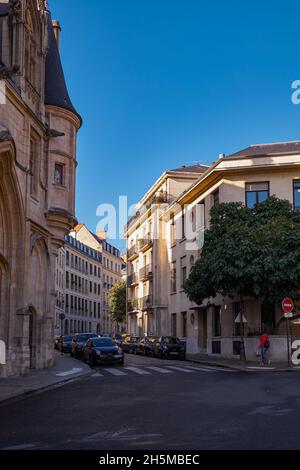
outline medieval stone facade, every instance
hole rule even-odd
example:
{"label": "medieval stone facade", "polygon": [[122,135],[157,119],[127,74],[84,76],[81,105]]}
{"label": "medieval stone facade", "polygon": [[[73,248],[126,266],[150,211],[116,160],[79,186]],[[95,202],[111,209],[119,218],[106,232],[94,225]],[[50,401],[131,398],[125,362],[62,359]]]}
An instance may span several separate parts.
{"label": "medieval stone facade", "polygon": [[66,86],[57,43],[59,31],[56,22],[54,29],[46,1],[38,0],[0,1],[0,77],[3,81],[0,109],[0,339],[6,343],[6,365],[0,367],[0,377],[25,373],[31,368],[43,368],[51,365],[53,360],[53,343],[56,296],[55,289],[55,262],[58,250],[64,244],[64,237],[74,225],[75,203],[76,142],[77,132],[81,125],[81,119],[71,103]]}

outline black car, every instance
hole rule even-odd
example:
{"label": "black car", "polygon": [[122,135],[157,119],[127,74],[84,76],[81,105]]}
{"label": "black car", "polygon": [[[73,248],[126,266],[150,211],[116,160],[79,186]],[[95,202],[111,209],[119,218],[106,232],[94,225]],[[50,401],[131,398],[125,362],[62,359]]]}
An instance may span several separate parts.
{"label": "black car", "polygon": [[71,346],[71,356],[80,359],[82,356],[83,349],[87,341],[91,338],[98,338],[98,334],[88,333],[80,333],[73,336]]}
{"label": "black car", "polygon": [[92,365],[103,364],[108,364],[115,363],[120,365],[124,365],[124,354],[123,349],[118,346],[111,338],[99,337],[101,338],[92,338],[87,341],[84,347],[83,352],[83,361],[88,363]]}
{"label": "black car", "polygon": [[145,356],[154,356],[154,344],[158,342],[159,338],[155,337],[145,337],[141,339],[138,342],[136,350],[136,354],[141,354]]}
{"label": "black car", "polygon": [[186,350],[185,352],[185,347],[178,338],[170,336],[163,336],[156,341],[153,345],[153,351],[155,356],[162,358],[174,358],[182,360],[185,360]]}
{"label": "black car", "polygon": [[125,353],[136,354],[137,347],[139,340],[140,342],[140,337],[136,336],[127,336],[123,342],[123,349]]}

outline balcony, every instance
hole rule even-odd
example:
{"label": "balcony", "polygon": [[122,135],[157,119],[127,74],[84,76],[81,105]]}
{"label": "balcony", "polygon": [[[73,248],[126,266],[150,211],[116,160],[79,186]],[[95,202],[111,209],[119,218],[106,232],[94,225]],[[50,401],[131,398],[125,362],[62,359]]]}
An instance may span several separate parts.
{"label": "balcony", "polygon": [[139,282],[139,281],[137,273],[133,273],[129,275],[128,274],[127,281],[127,286],[129,287],[136,286]]}
{"label": "balcony", "polygon": [[152,264],[149,264],[140,269],[140,281],[145,281],[151,279],[153,276],[153,272]]}
{"label": "balcony", "polygon": [[139,243],[139,248],[141,252],[145,252],[146,251],[150,248],[151,248],[153,244],[153,240],[149,232],[145,238],[140,240]]}
{"label": "balcony", "polygon": [[153,308],[153,297],[151,294],[140,299],[141,301],[141,310],[149,310]]}
{"label": "balcony", "polygon": [[128,261],[130,261],[138,257],[138,250],[136,245],[134,245],[128,249],[127,254]]}
{"label": "balcony", "polygon": [[139,299],[135,297],[129,300],[128,299],[127,305],[127,309],[128,313],[136,312],[138,309],[139,303]]}

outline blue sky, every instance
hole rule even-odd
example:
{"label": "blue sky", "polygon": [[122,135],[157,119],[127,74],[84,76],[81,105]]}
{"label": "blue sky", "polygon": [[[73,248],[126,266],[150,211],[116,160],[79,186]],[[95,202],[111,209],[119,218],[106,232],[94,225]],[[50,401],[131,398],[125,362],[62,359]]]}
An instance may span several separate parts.
{"label": "blue sky", "polygon": [[[49,0],[53,19],[59,19],[62,26],[61,53],[71,98],[85,121],[79,135],[77,185],[77,218],[94,230],[99,220],[96,214],[97,206],[102,203],[118,204],[118,195],[128,195],[130,205],[135,203],[164,170],[198,162],[207,164],[216,160],[219,153],[228,154],[252,144],[276,141],[299,140],[300,107],[291,104],[291,83],[300,77],[300,37],[299,30],[300,4],[295,1],[251,1],[149,0]],[[116,245],[123,248],[123,242],[117,241]]]}

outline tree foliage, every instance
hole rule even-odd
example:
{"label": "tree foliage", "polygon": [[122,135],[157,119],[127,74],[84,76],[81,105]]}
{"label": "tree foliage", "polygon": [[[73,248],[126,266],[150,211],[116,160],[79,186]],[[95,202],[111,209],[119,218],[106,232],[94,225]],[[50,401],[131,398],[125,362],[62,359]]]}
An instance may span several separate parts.
{"label": "tree foliage", "polygon": [[200,259],[195,264],[184,286],[189,299],[200,305],[204,299],[216,297],[217,293],[227,296],[248,296],[258,298],[262,301],[278,302],[287,295],[293,297],[299,292],[300,282],[300,213],[294,210],[289,202],[272,196],[264,202],[256,205],[252,210],[239,203],[230,203],[216,204],[211,211],[211,222],[210,229],[206,231],[204,244]]}
{"label": "tree foliage", "polygon": [[111,312],[113,321],[117,323],[117,324],[121,324],[125,322],[126,318],[126,282],[122,280],[114,285],[110,290],[109,295],[109,305]]}

